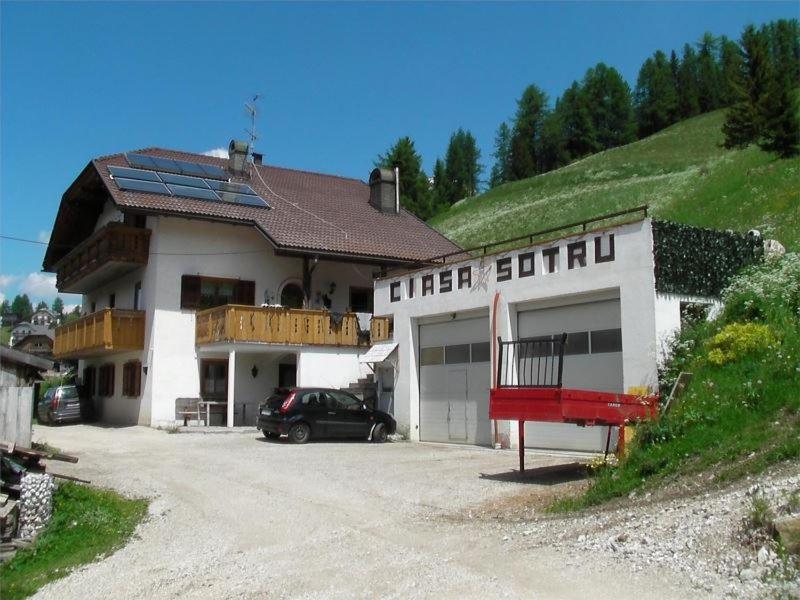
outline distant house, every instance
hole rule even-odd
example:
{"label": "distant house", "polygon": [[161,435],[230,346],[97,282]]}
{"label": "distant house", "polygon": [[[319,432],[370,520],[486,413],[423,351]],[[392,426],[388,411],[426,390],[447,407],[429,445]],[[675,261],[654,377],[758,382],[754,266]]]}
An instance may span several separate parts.
{"label": "distant house", "polygon": [[16,349],[49,359],[52,358],[54,341],[54,330],[40,326],[33,326],[36,328],[30,334],[20,339],[12,346]]}
{"label": "distant house", "polygon": [[54,365],[53,361],[11,348],[0,346],[0,386],[24,386],[42,378],[41,373],[45,371],[51,371]]}
{"label": "distant house", "polygon": [[35,311],[31,317],[30,322],[35,325],[45,326],[49,327],[58,324],[58,316],[47,308],[42,308]]}

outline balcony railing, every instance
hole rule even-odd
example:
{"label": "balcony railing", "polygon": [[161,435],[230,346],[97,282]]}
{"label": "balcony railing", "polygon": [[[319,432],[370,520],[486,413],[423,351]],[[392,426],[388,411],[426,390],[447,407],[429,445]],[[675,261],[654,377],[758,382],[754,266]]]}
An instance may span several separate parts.
{"label": "balcony railing", "polygon": [[86,358],[119,352],[140,350],[144,348],[145,312],[107,308],[56,328],[53,353],[56,359],[74,358]]}
{"label": "balcony railing", "polygon": [[148,264],[150,230],[128,226],[120,223],[109,223],[71,251],[56,264],[57,274],[56,285],[59,291],[75,293],[86,292],[106,281],[124,274],[136,268]]}
{"label": "balcony railing", "polygon": [[196,345],[240,342],[297,345],[318,345],[358,347],[389,339],[389,319],[384,317],[372,317],[369,335],[360,333],[357,316],[351,313],[342,315],[338,323],[330,311],[307,309],[294,309],[275,307],[259,307],[236,305],[227,305],[196,312]]}

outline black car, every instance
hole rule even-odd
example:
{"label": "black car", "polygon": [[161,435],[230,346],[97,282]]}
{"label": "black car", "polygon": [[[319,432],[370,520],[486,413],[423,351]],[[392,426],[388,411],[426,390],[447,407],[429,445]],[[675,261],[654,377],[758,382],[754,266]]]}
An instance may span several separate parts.
{"label": "black car", "polygon": [[293,388],[291,389],[279,389],[259,407],[258,427],[267,438],[275,438],[286,434],[291,442],[301,444],[306,442],[311,438],[361,438],[380,443],[385,442],[388,435],[396,431],[396,423],[393,417],[387,413],[370,408],[355,396],[340,390],[320,388]]}

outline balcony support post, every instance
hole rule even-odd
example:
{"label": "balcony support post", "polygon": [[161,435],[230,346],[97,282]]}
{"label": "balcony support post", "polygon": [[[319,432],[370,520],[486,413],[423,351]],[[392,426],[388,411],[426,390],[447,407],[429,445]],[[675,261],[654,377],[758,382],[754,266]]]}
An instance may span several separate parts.
{"label": "balcony support post", "polygon": [[226,426],[231,429],[234,425],[234,413],[235,391],[236,354],[236,351],[229,351],[228,371],[227,394],[227,411]]}

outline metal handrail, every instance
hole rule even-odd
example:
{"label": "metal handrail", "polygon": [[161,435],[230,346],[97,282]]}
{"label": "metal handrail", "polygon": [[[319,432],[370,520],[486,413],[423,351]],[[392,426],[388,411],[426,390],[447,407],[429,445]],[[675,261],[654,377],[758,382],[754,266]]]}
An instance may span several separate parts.
{"label": "metal handrail", "polygon": [[545,387],[562,387],[564,349],[567,339],[567,333],[557,335],[508,341],[503,341],[498,336],[498,359],[496,377],[496,388]]}

